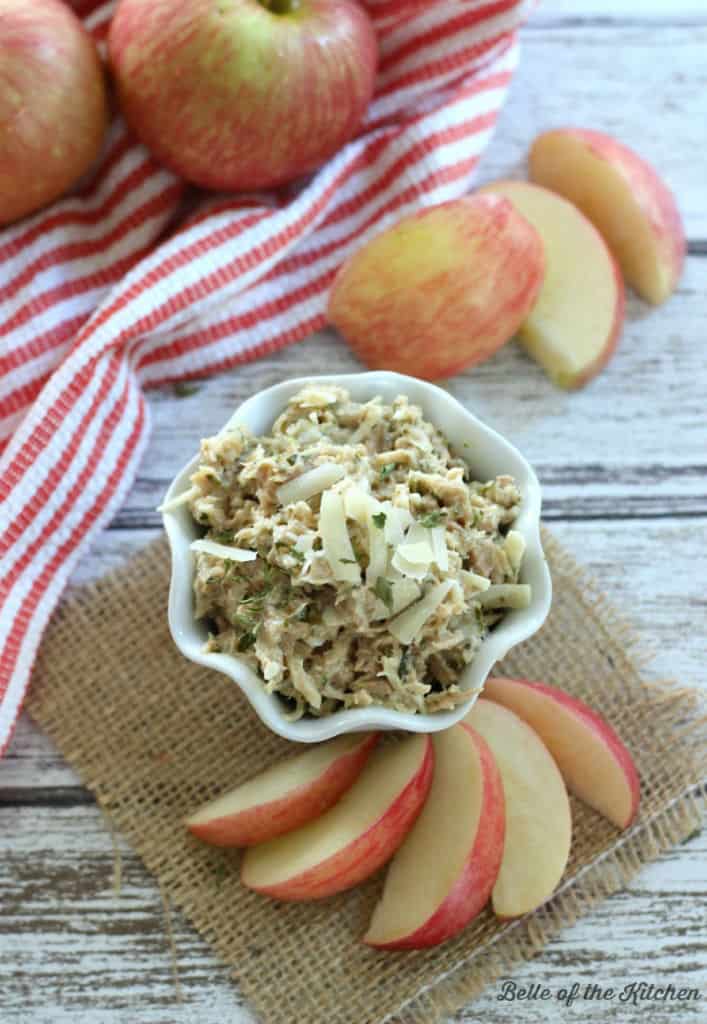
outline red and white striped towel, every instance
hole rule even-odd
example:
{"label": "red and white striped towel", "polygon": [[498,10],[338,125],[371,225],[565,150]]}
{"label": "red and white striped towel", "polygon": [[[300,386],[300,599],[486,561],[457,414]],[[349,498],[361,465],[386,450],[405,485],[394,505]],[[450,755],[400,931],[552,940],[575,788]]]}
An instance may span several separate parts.
{"label": "red and white striped towel", "polygon": [[[301,339],[324,324],[326,296],[337,266],[363,240],[414,208],[462,195],[492,132],[517,60],[516,30],[527,9],[524,0],[368,0],[380,36],[381,62],[377,91],[362,132],[298,191],[258,196],[205,197],[185,222],[174,224],[183,207],[184,185],[130,138],[119,119],[113,125],[99,168],[81,191],[0,234],[0,751],[4,750],[19,712],[43,629],[82,550],[115,514],[134,478],[150,429],[142,389],[159,383],[214,373]],[[113,4],[73,0],[95,38],[103,47]]]}

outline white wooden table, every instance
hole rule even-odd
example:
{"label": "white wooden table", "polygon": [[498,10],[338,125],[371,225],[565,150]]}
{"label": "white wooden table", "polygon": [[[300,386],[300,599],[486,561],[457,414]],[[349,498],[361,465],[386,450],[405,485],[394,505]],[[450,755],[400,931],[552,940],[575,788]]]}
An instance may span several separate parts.
{"label": "white wooden table", "polygon": [[[544,486],[546,522],[595,574],[657,652],[651,672],[704,685],[706,606],[704,591],[707,502],[706,362],[707,346],[707,5],[704,0],[576,0],[546,0],[525,29],[522,65],[479,178],[521,175],[524,153],[536,132],[566,122],[607,130],[638,149],[663,172],[679,198],[690,240],[686,271],[676,297],[655,311],[632,299],[622,344],[607,371],[580,394],[557,391],[513,343],[486,364],[449,382],[452,392],[517,443],[535,465]],[[36,728],[24,717],[0,769],[0,1022],[10,1024],[242,1024],[252,1020],[226,970],[181,917],[172,919],[179,967],[179,993],[175,989],[160,891],[121,838],[122,892],[113,894],[114,841],[91,796]],[[458,1020],[528,1024],[574,1020],[637,1022],[646,1011],[652,1024],[707,1021],[707,837],[699,834],[643,871],[630,886],[552,942],[533,962],[518,967],[513,980],[557,989],[591,981],[620,988],[632,981],[701,988],[702,1003],[612,1003],[500,1002],[498,985],[460,1014]],[[280,354],[212,380],[193,396],[180,398],[170,388],[150,395],[154,435],[126,507],[76,571],[77,582],[102,573],[155,536],[160,527],[154,508],[174,470],[192,453],[198,438],[215,430],[234,406],[258,388],[293,375],[358,368],[343,342],[322,333]]]}

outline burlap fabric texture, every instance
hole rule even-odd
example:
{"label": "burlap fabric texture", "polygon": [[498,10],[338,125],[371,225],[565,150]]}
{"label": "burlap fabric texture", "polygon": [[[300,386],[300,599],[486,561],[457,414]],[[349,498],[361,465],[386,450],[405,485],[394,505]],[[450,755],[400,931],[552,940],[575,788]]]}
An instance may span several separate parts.
{"label": "burlap fabric texture", "polygon": [[359,942],[381,887],[383,873],[352,891],[312,904],[284,904],[255,895],[239,885],[239,853],[208,848],[187,834],[181,819],[202,801],[252,775],[293,748],[263,728],[231,680],[186,662],[173,647],[165,619],[170,556],[163,538],[151,544],[124,567],[92,585],[70,591],[53,618],[37,665],[28,709],[83,779],[116,827],[122,831],[169,896],[233,970],[233,977],[262,1021],[266,1024],[367,1024],[438,1021],[542,948],[549,938],[624,884],[647,862],[694,831],[700,823],[700,785],[707,768],[704,710],[695,692],[667,684],[648,684],[641,677],[631,636],[583,573],[546,531],[544,543],[554,582],[553,611],[543,630],[497,665],[497,673],[544,679],[587,701],[607,717],[631,749],[642,777],[640,819],[623,835],[592,811],[573,799],[573,842],[570,863],[554,898],[540,910],[517,922],[501,923],[487,909],[456,939],[428,952],[378,953]]}

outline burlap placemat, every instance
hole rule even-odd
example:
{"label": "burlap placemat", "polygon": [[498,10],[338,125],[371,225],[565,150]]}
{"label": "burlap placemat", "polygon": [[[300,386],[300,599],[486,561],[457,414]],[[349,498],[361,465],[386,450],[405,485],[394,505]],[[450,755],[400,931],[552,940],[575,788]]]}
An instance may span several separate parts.
{"label": "burlap placemat", "polygon": [[155,541],[122,568],[92,585],[71,591],[55,615],[37,663],[29,709],[177,905],[232,969],[235,979],[265,1024],[380,1024],[384,1021],[433,1022],[462,1005],[520,960],[535,954],[556,932],[623,885],[645,863],[693,832],[699,824],[698,790],[706,769],[704,710],[695,692],[641,680],[631,638],[588,579],[547,533],[544,542],[554,582],[553,611],[544,629],[497,666],[502,673],[546,679],[589,702],[610,720],[634,754],[642,779],[642,802],[639,822],[622,836],[595,813],[573,800],[573,853],[564,879],[552,902],[523,920],[501,924],[486,910],[456,939],[428,952],[385,954],[366,949],[359,940],[380,889],[383,874],[350,892],[314,904],[285,904],[264,899],[240,887],[237,853],[207,848],[186,833],[181,819],[207,797],[250,776],[292,748],[262,727],[232,681],[184,661],[171,641],[164,618],[170,561],[165,540]]}

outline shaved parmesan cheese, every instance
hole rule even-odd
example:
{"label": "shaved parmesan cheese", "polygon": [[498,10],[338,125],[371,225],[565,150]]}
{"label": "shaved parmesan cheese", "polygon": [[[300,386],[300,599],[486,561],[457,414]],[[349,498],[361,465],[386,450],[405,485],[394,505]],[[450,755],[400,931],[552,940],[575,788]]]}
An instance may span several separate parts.
{"label": "shaved parmesan cheese", "polygon": [[394,618],[388,625],[388,630],[402,644],[406,645],[411,643],[418,635],[427,621],[434,613],[445,598],[454,584],[454,580],[446,580],[430,588],[421,600],[406,609]]}
{"label": "shaved parmesan cheese", "polygon": [[366,573],[366,583],[370,586],[374,585],[377,578],[385,573],[388,559],[389,550],[384,530],[376,525],[371,517],[368,524],[369,562]]}
{"label": "shaved parmesan cheese", "polygon": [[463,572],[462,577],[478,590],[483,591],[487,590],[490,586],[490,580],[482,575],[469,571],[464,570]]}
{"label": "shaved parmesan cheese", "polygon": [[344,501],[346,517],[352,519],[357,522],[362,526],[367,528],[372,512],[377,511],[379,503],[361,488],[358,484],[354,484],[347,489],[344,494]]}
{"label": "shaved parmesan cheese", "polygon": [[447,572],[449,568],[448,550],[446,544],[446,531],[444,526],[433,527],[430,531],[433,553],[433,560],[442,572]]}
{"label": "shaved parmesan cheese", "polygon": [[157,507],[157,511],[163,513],[167,513],[171,512],[192,500],[198,498],[202,492],[197,486],[193,486],[180,494],[172,498]]}
{"label": "shaved parmesan cheese", "polygon": [[401,553],[399,548],[394,553],[391,562],[392,566],[400,573],[404,576],[419,580],[423,580],[428,575],[429,569],[429,563],[423,563],[408,561]]}
{"label": "shaved parmesan cheese", "polygon": [[401,577],[391,582],[392,607],[388,607],[383,601],[377,600],[375,611],[372,617],[374,621],[379,621],[396,615],[420,597],[420,586],[411,579]]}
{"label": "shaved parmesan cheese", "polygon": [[531,596],[531,587],[526,584],[499,584],[491,585],[484,591],[475,596],[474,601],[483,607],[494,608],[509,608],[520,609],[529,607]]}
{"label": "shaved parmesan cheese", "polygon": [[411,579],[402,579],[393,581],[392,587],[393,603],[392,614],[397,614],[407,607],[419,598],[421,593],[419,585]]}
{"label": "shaved parmesan cheese", "polygon": [[356,584],[361,582],[360,568],[357,564],[346,524],[343,494],[327,489],[322,495],[319,522],[319,530],[322,540],[324,553],[335,579]]}
{"label": "shaved parmesan cheese", "polygon": [[386,513],[386,520],[384,528],[386,542],[395,548],[403,542],[406,529],[413,523],[413,518],[409,511],[405,509],[390,505],[388,502],[383,502],[383,509]]}
{"label": "shaved parmesan cheese", "polygon": [[195,552],[209,555],[218,558],[242,562],[254,561],[257,557],[257,552],[247,549],[221,544],[208,539],[201,539],[195,541],[190,545],[190,549]]}
{"label": "shaved parmesan cheese", "polygon": [[503,546],[509,561],[511,568],[516,572],[519,568],[526,548],[526,544],[524,538],[518,531],[510,530],[507,535]]}
{"label": "shaved parmesan cheese", "polygon": [[300,501],[305,501],[327,489],[347,475],[343,465],[332,463],[324,463],[307,471],[278,487],[276,493],[278,501],[281,505],[287,505]]}
{"label": "shaved parmesan cheese", "polygon": [[407,562],[418,563],[426,567],[432,562],[434,554],[430,540],[414,542],[413,543],[407,542],[400,545],[397,550],[401,557]]}

